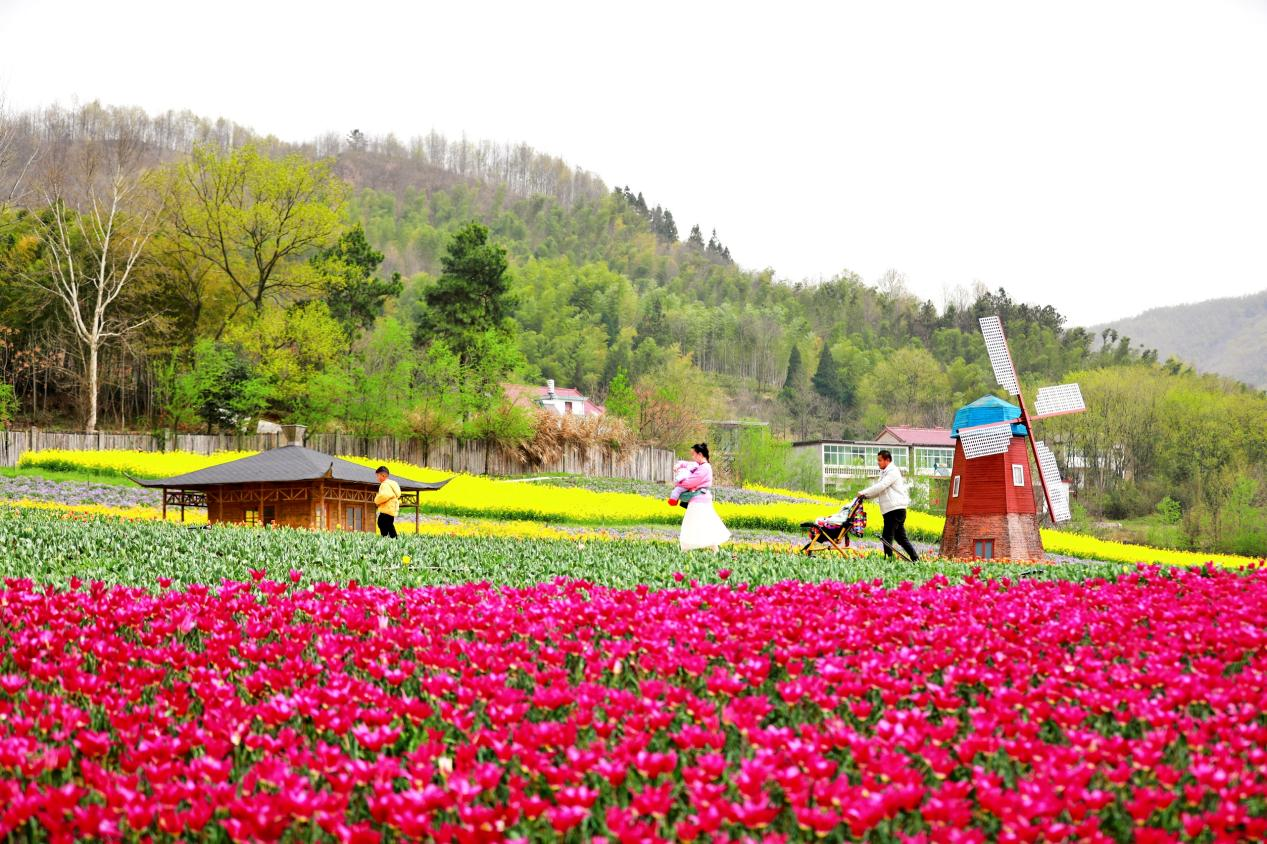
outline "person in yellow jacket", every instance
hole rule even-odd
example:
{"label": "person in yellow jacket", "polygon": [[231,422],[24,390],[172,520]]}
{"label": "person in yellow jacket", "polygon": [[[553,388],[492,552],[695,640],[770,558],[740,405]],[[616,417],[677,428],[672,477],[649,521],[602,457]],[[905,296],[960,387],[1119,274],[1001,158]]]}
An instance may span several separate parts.
{"label": "person in yellow jacket", "polygon": [[380,484],[379,490],[374,499],[377,506],[377,524],[380,535],[395,538],[397,534],[394,524],[395,519],[399,512],[401,492],[399,485],[390,478],[388,469],[384,466],[376,468],[376,477]]}

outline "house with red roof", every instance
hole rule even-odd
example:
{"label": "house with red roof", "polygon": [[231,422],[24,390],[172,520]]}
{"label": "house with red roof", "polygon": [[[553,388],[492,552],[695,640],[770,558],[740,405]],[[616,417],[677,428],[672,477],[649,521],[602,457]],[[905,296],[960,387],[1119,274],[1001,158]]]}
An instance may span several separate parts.
{"label": "house with red roof", "polygon": [[830,491],[859,479],[876,477],[880,473],[874,458],[881,449],[890,451],[894,462],[908,478],[950,477],[956,447],[949,428],[924,428],[904,426],[885,426],[874,440],[812,440],[793,443],[794,453],[811,453],[821,468],[823,491]]}
{"label": "house with red roof", "polygon": [[937,477],[948,477],[951,472],[955,450],[955,440],[951,438],[951,429],[934,427],[885,426],[875,438],[875,442],[904,446],[910,450],[910,462],[916,475],[923,475]]}
{"label": "house with red roof", "polygon": [[561,415],[600,416],[605,413],[604,407],[592,401],[577,389],[556,387],[553,379],[547,379],[544,385],[502,384],[505,394],[512,404],[530,410],[541,408],[551,410]]}

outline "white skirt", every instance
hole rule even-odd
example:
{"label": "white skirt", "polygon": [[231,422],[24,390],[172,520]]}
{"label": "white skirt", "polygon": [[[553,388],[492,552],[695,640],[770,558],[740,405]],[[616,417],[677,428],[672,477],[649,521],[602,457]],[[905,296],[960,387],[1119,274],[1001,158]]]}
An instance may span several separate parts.
{"label": "white skirt", "polygon": [[681,526],[680,546],[683,551],[714,547],[727,542],[730,537],[730,533],[716,512],[711,496],[702,496],[692,500],[689,504]]}

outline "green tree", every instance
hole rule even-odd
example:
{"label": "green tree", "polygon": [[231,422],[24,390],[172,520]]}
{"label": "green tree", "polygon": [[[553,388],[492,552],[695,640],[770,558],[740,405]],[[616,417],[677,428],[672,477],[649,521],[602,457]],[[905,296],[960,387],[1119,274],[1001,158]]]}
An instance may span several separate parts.
{"label": "green tree", "polygon": [[691,229],[686,243],[688,247],[702,251],[705,247],[705,243],[700,228],[698,224],[694,224]]}
{"label": "green tree", "polygon": [[483,225],[473,220],[455,233],[441,262],[442,274],[425,293],[426,308],[419,326],[422,341],[441,338],[456,352],[464,364],[471,364],[482,342],[480,338],[492,331],[504,331],[514,301],[509,292],[508,262],[505,248],[489,241],[489,230]]}
{"label": "green tree", "polygon": [[792,448],[792,442],[774,437],[766,426],[744,428],[739,434],[731,466],[735,484],[753,484],[818,493],[822,491],[821,467],[816,454],[798,453]]}
{"label": "green tree", "polygon": [[156,408],[162,413],[158,423],[177,432],[196,418],[203,399],[200,391],[196,369],[185,369],[179,353],[174,350],[166,360],[161,361],[154,367]]}
{"label": "green tree", "polygon": [[405,416],[411,435],[420,441],[424,449],[424,463],[428,459],[430,448],[436,443],[455,435],[460,431],[465,408],[463,389],[466,382],[459,357],[442,341],[434,341],[422,354],[415,369],[413,404]]}
{"label": "green tree", "polygon": [[813,419],[826,409],[826,402],[818,398],[818,394],[811,389],[809,375],[805,368],[799,347],[794,344],[790,352],[787,370],[779,398],[791,418],[793,433],[802,440],[808,436]]}
{"label": "green tree", "polygon": [[285,308],[270,306],[249,322],[233,330],[227,338],[238,345],[252,362],[253,368],[269,387],[272,408],[286,419],[316,429],[327,425],[338,417],[351,387],[347,366],[349,359],[349,344],[343,329],[333,318],[324,302],[317,301]]}
{"label": "green tree", "polygon": [[606,412],[630,422],[636,422],[638,413],[637,397],[624,369],[620,369],[608,388],[605,404]]}
{"label": "green tree", "polygon": [[864,419],[865,426],[876,430],[883,425],[946,425],[950,415],[950,401],[949,382],[940,365],[930,353],[917,344],[900,349],[878,362],[864,382],[866,392],[872,404],[870,415]]}
{"label": "green tree", "polygon": [[0,383],[0,429],[7,429],[16,417],[19,407],[17,396],[12,384]]}
{"label": "green tree", "polygon": [[860,386],[865,376],[871,370],[871,362],[868,354],[864,351],[849,337],[844,337],[832,346],[832,357],[837,366],[839,374],[839,386],[842,404],[846,410],[853,410],[857,405]]}
{"label": "green tree", "polygon": [[155,177],[169,196],[164,237],[170,251],[197,259],[214,270],[215,282],[232,292],[235,304],[226,321],[244,309],[259,315],[270,301],[279,302],[296,293],[317,291],[322,279],[306,258],[331,244],[339,232],[347,187],[331,173],[330,161],[310,161],[298,153],[272,159],[252,143],[230,151],[206,143],[195,147],[189,158],[172,166]]}
{"label": "green tree", "polygon": [[350,383],[342,415],[344,422],[353,433],[364,438],[387,435],[399,435],[409,432],[408,416],[414,395],[413,382],[416,360],[409,331],[395,318],[385,318],[355,347],[350,366]]}
{"label": "green tree", "polygon": [[789,361],[782,387],[781,396],[785,403],[792,404],[800,401],[803,397],[804,382],[805,374],[799,347],[793,345],[789,357]]}
{"label": "green tree", "polygon": [[489,453],[494,448],[508,450],[520,445],[531,439],[535,431],[533,415],[523,408],[516,406],[505,400],[501,400],[483,409],[474,415],[464,427],[461,433],[464,439],[480,440],[484,442]]}
{"label": "green tree", "polygon": [[384,302],[389,298],[399,296],[403,289],[400,273],[393,273],[389,281],[374,276],[385,257],[368,243],[363,227],[359,224],[342,234],[335,244],[323,250],[312,259],[312,264],[325,280],[323,297],[333,317],[350,333],[369,329],[384,310]]}
{"label": "green tree", "polygon": [[1243,473],[1249,442],[1237,410],[1244,406],[1235,395],[1202,388],[1198,379],[1184,379],[1184,383],[1168,391],[1163,404],[1163,418],[1169,419],[1163,447],[1171,477],[1185,484],[1191,500],[1200,506],[1188,511],[1190,533],[1198,533],[1201,515],[1207,519],[1210,538],[1216,544],[1223,538],[1223,513],[1236,492],[1236,482]]}
{"label": "green tree", "polygon": [[812,380],[812,385],[814,389],[820,396],[837,405],[844,405],[844,392],[839,370],[828,344],[824,343],[821,350],[818,365]]}
{"label": "green tree", "polygon": [[272,400],[272,388],[268,381],[253,371],[246,359],[228,344],[205,339],[198,342],[193,349],[191,368],[179,376],[180,382],[172,392],[187,395],[196,403],[196,414],[205,424],[207,434],[216,429],[234,431],[247,431],[266,409]]}

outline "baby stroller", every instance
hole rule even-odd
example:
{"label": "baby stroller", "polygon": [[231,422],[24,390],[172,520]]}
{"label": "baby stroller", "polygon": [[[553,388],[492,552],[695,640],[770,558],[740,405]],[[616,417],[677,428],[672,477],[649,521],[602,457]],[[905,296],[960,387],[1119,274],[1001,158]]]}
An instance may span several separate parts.
{"label": "baby stroller", "polygon": [[807,530],[808,540],[798,551],[811,556],[815,551],[836,552],[844,556],[856,556],[860,553],[849,547],[851,537],[863,537],[866,526],[866,516],[862,498],[856,498],[849,507],[844,520],[838,523],[823,517],[812,522],[801,523],[801,527]]}

